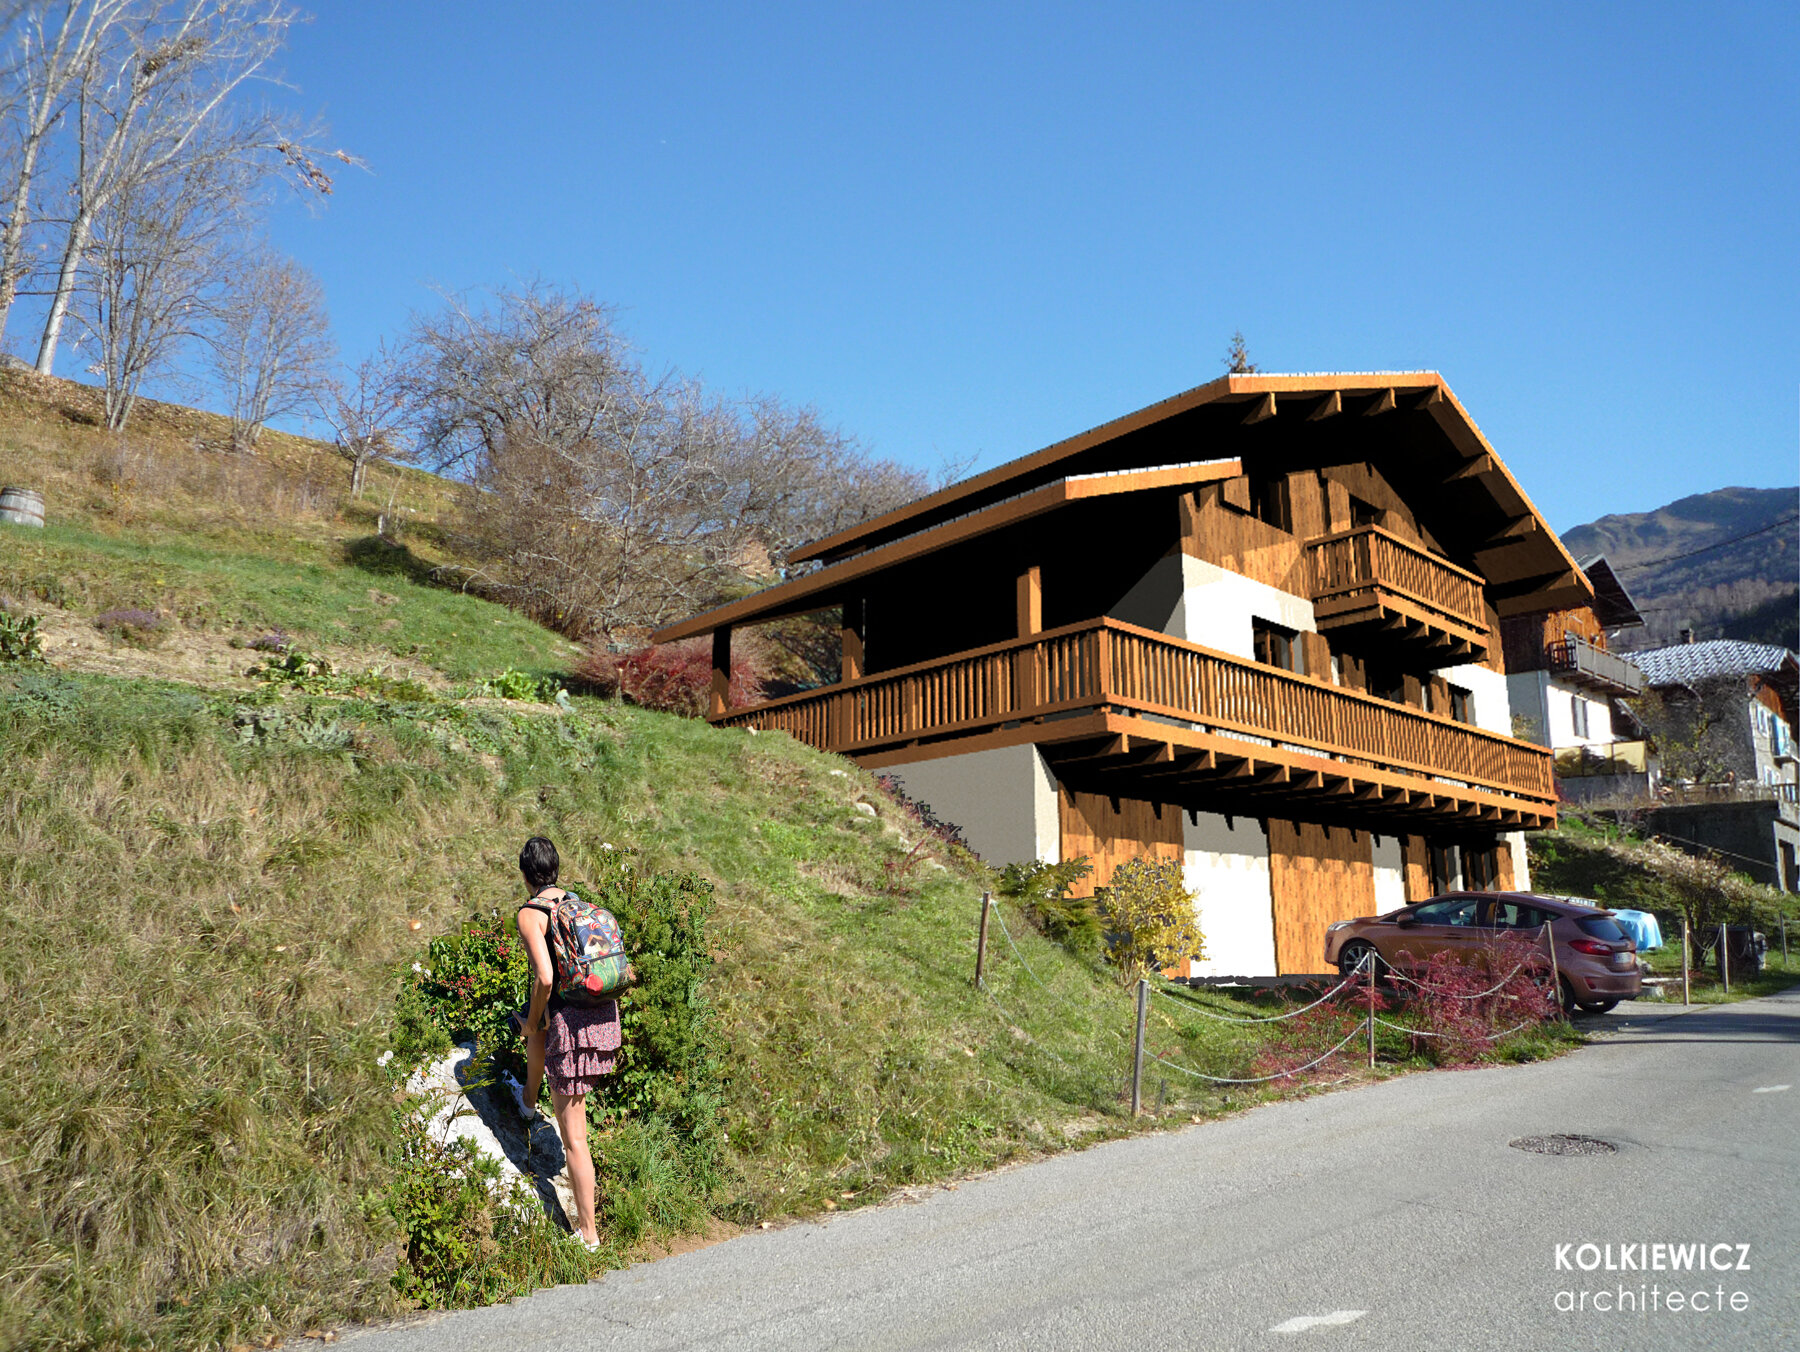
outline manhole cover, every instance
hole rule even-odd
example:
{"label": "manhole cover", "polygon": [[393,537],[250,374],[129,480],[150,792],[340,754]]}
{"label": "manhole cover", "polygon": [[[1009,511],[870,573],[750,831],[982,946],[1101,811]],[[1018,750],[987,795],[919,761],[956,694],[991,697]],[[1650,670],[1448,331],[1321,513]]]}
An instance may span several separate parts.
{"label": "manhole cover", "polygon": [[1528,1152],[1559,1156],[1600,1155],[1616,1153],[1617,1147],[1607,1141],[1583,1135],[1573,1134],[1552,1134],[1518,1138],[1509,1142],[1510,1147]]}

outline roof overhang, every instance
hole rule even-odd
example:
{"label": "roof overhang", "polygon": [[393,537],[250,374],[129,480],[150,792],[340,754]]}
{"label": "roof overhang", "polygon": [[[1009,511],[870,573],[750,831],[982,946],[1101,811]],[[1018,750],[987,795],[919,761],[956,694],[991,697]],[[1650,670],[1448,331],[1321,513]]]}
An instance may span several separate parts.
{"label": "roof overhang", "polygon": [[1066,476],[916,529],[802,576],[767,588],[656,632],[652,642],[672,642],[743,624],[765,622],[822,609],[843,602],[846,587],[864,577],[985,535],[1078,504],[1130,494],[1183,492],[1199,484],[1234,478],[1244,472],[1238,459],[1222,459]]}

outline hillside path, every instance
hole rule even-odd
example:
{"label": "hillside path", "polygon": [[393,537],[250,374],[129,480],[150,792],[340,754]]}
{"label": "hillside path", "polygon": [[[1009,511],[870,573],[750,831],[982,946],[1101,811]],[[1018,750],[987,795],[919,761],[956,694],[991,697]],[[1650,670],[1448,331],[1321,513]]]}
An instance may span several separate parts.
{"label": "hillside path", "polygon": [[[912,1205],[891,1204],[765,1232],[496,1307],[350,1335],[359,1352],[511,1352],[515,1349],[1010,1349],[1271,1348],[1455,1349],[1794,1348],[1800,1336],[1800,990],[1726,1007],[1624,1009],[1604,1021],[1604,1040],[1547,1064],[1407,1076],[1378,1085],[1259,1108],[1229,1120],[1127,1140],[974,1179]],[[1660,1243],[1748,1245],[1748,1271],[1735,1270],[1740,1250],[1710,1252],[1735,1266],[1728,1272],[1580,1271],[1581,1246]],[[1653,1313],[1557,1312],[1558,1293],[1612,1293],[1660,1288]],[[1515,1137],[1577,1132],[1617,1144],[1615,1154],[1554,1157],[1508,1148]],[[1724,1293],[1725,1311],[1667,1310],[1662,1291]],[[1557,1271],[1554,1255],[1565,1243],[1571,1270]],[[1728,1308],[1735,1291],[1745,1292],[1748,1310]]]}

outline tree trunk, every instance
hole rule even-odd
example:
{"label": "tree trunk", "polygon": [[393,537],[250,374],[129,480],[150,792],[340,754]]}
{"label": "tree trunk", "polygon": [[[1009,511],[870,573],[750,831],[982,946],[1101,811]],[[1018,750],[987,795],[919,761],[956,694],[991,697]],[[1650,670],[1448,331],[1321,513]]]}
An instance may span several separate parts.
{"label": "tree trunk", "polygon": [[368,461],[359,457],[353,461],[351,496],[355,498],[360,498],[363,491],[366,470]]}
{"label": "tree trunk", "polygon": [[36,362],[36,371],[42,375],[51,375],[61,331],[76,282],[76,276],[85,251],[91,226],[91,215],[80,215],[72,222],[58,277],[56,292],[46,320]]}

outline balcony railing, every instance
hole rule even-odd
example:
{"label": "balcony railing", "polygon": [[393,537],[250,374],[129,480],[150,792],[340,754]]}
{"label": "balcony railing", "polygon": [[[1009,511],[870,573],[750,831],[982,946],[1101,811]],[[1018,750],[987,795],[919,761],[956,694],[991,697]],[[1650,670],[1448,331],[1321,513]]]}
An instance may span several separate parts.
{"label": "balcony railing", "polygon": [[1454,637],[1486,645],[1490,633],[1483,601],[1483,578],[1411,544],[1380,527],[1371,525],[1314,539],[1306,547],[1313,598],[1320,628],[1360,621],[1387,602],[1400,601],[1398,609],[1415,611],[1419,621],[1443,628]]}
{"label": "balcony railing", "polygon": [[1636,695],[1646,688],[1646,679],[1641,670],[1627,660],[1574,635],[1566,635],[1565,639],[1545,645],[1546,668],[1578,683],[1594,686],[1611,693]]}
{"label": "balcony railing", "polygon": [[1551,753],[1547,749],[1110,619],[1092,621],[720,714],[714,723],[783,731],[818,748],[852,754],[987,730],[1009,723],[1055,719],[1079,711],[1145,714],[1203,731],[1214,731],[1434,780],[1440,777],[1508,794],[1554,802]]}

